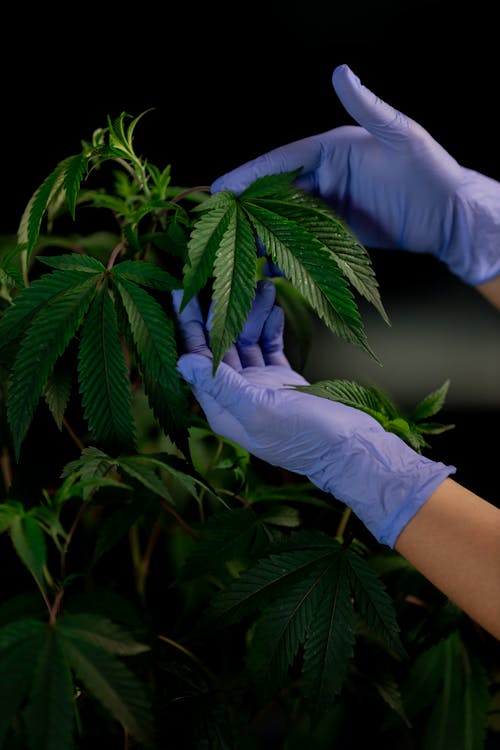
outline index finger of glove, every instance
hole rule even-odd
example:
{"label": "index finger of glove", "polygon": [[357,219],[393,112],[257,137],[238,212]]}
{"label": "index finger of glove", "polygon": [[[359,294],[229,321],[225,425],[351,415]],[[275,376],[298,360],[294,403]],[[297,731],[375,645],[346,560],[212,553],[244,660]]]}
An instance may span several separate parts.
{"label": "index finger of glove", "polygon": [[264,366],[265,362],[261,348],[261,336],[267,319],[274,305],[276,291],[273,283],[265,280],[260,280],[257,285],[255,297],[249,314],[241,332],[238,337],[236,344],[240,359],[243,367],[255,367]]}
{"label": "index finger of glove", "polygon": [[[253,182],[263,176],[273,174],[280,174],[302,168],[304,173],[314,172],[321,163],[322,149],[320,138],[313,136],[290,143],[272,150],[248,162],[218,178],[212,183],[211,192],[215,193],[221,190],[230,190],[236,194],[240,193]],[[304,176],[299,176],[295,184],[307,189],[308,185],[304,184]]]}
{"label": "index finger of glove", "polygon": [[212,358],[212,354],[207,343],[206,331],[201,310],[197,296],[192,298],[182,310],[180,310],[183,296],[183,289],[172,290],[172,300],[177,319],[178,327],[182,335],[186,351],[190,353],[197,353],[202,354],[207,357]]}

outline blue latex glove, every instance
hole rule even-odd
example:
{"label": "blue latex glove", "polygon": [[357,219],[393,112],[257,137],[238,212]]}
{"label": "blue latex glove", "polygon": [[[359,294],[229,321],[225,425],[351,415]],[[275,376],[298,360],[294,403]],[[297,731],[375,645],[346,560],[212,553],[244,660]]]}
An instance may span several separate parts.
{"label": "blue latex glove", "polygon": [[294,142],[271,151],[218,178],[212,185],[212,193],[226,188],[238,194],[253,181],[266,174],[287,172],[304,167],[295,184],[324,199],[344,219],[364,245],[371,248],[404,249],[420,253],[430,253],[444,262],[455,275],[471,286],[484,283],[500,273],[500,183],[477,172],[461,166],[418,124],[377,97],[363,85],[347,65],[341,65],[333,71],[333,86],[342,104],[359,126],[344,126]]}
{"label": "blue latex glove", "polygon": [[196,297],[179,313],[182,290],[173,292],[174,304],[188,353],[179,358],[178,369],[192,389],[214,432],[239,444],[252,454],[269,463],[308,477],[311,482],[350,506],[378,541],[393,547],[402,529],[445,478],[455,471],[454,467],[435,462],[417,453],[393,433],[386,432],[375,419],[363,412],[348,406],[297,391],[288,386],[308,384],[302,376],[291,369],[283,350],[284,311],[275,305],[275,287],[271,281],[260,281],[248,320],[237,342],[229,350],[213,377],[211,353],[207,345],[206,330]]}

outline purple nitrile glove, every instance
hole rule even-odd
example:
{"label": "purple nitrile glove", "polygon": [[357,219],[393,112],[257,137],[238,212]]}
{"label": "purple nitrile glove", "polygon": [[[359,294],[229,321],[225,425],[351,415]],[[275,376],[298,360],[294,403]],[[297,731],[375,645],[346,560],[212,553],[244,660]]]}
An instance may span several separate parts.
{"label": "purple nitrile glove", "polygon": [[274,149],[216,179],[212,185],[212,193],[225,189],[239,193],[257,178],[267,174],[287,172],[303,167],[296,184],[307,191],[323,198],[349,225],[363,244],[372,248],[399,249],[432,254],[446,264],[451,272],[470,285],[481,284],[500,274],[500,182],[462,166],[417,123],[377,97],[363,85],[347,65],[340,65],[333,71],[333,86],[342,104],[359,126],[342,126]]}
{"label": "purple nitrile glove", "polygon": [[196,297],[179,313],[183,290],[173,291],[173,300],[188,353],[179,357],[178,370],[190,385],[214,432],[237,443],[260,459],[307,477],[313,483],[349,506],[379,541],[393,547],[400,532],[443,480],[455,471],[454,467],[435,462],[417,453],[396,435],[386,431],[374,418],[355,408],[295,390],[291,386],[308,384],[303,377],[291,369],[283,350],[284,315],[282,309],[275,305],[275,287],[271,281],[259,281],[252,308],[243,331],[213,375],[211,353],[207,344],[206,329]]}

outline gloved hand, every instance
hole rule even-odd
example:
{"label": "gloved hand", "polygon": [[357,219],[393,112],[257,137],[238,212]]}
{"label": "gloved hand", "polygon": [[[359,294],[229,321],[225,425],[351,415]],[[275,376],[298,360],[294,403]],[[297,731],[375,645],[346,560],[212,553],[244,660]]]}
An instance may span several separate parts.
{"label": "gloved hand", "polygon": [[455,471],[454,467],[435,462],[417,453],[393,433],[386,432],[375,419],[361,411],[345,405],[295,390],[288,386],[308,384],[302,376],[291,369],[283,350],[284,315],[282,309],[275,305],[275,287],[271,281],[260,281],[252,308],[243,331],[213,375],[211,353],[207,345],[206,330],[197,300],[193,298],[183,311],[179,313],[183,290],[173,292],[174,305],[188,353],[180,356],[177,368],[190,385],[214,432],[237,443],[254,455],[269,463],[308,477],[311,482],[349,506],[379,541],[393,547],[402,529],[446,477]]}
{"label": "gloved hand", "polygon": [[238,194],[254,180],[266,174],[288,172],[303,166],[303,171],[296,182],[298,186],[324,199],[346,222],[365,246],[372,248],[399,249],[432,254],[448,265],[451,272],[470,285],[482,284],[500,273],[500,183],[479,173],[463,167],[440,146],[424,128],[377,97],[363,85],[347,65],[341,65],[333,71],[333,86],[342,104],[359,126],[343,126],[275,149],[216,179],[212,185],[212,192],[228,189]]}

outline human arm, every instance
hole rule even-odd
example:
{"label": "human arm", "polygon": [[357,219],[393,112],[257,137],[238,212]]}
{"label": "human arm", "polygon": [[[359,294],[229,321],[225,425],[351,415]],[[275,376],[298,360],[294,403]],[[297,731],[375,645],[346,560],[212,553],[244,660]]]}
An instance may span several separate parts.
{"label": "human arm", "polygon": [[500,275],[482,284],[477,285],[476,288],[490,303],[498,309],[500,309]]}
{"label": "human arm", "polygon": [[445,594],[496,638],[500,637],[500,510],[449,479],[455,468],[429,459],[417,453],[393,433],[387,432],[369,415],[345,405],[294,390],[293,386],[308,383],[301,375],[291,369],[283,349],[284,316],[282,310],[274,304],[276,287],[268,281],[259,283],[255,300],[247,322],[235,345],[230,348],[213,377],[211,354],[207,342],[207,332],[197,300],[193,300],[179,313],[183,290],[174,291],[174,304],[187,353],[179,358],[179,370],[192,387],[212,429],[217,433],[238,443],[263,460],[306,476],[317,486],[349,505],[378,541],[393,547]]}
{"label": "human arm", "polygon": [[436,489],[402,530],[395,543],[395,549],[451,600],[496,638],[500,639],[500,509],[465,488],[451,478],[446,478]]}
{"label": "human arm", "polygon": [[274,149],[218,178],[212,185],[212,192],[227,189],[239,193],[254,180],[266,174],[292,171],[302,167],[302,172],[296,182],[298,186],[324,199],[350,226],[364,245],[373,248],[398,249],[431,254],[446,264],[451,271],[467,284],[477,287],[491,301],[498,306],[500,281],[500,182],[462,166],[416,122],[383,101],[366,88],[346,65],[340,65],[333,71],[333,86],[345,109],[358,124],[342,126]]}

